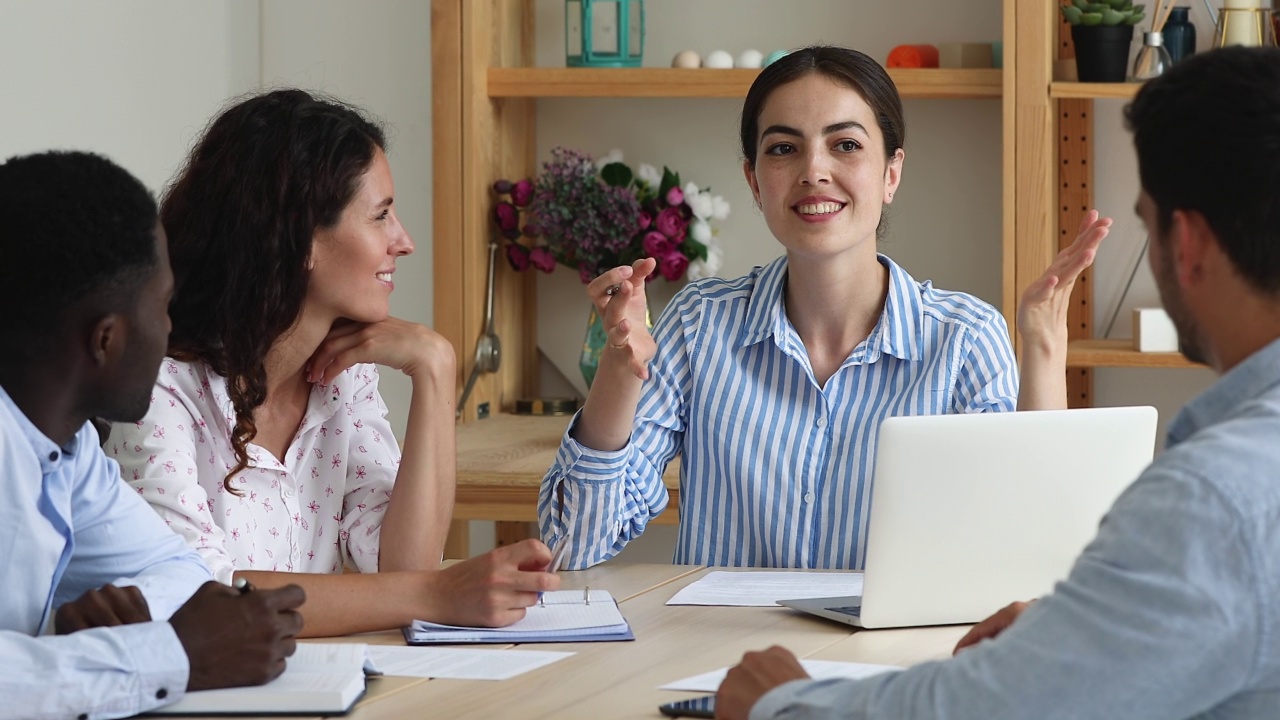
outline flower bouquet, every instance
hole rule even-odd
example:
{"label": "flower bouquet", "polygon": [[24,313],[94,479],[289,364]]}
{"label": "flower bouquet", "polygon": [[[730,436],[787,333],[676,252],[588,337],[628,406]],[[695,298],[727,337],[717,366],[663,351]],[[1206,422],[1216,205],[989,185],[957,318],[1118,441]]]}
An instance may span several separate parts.
{"label": "flower bouquet", "polygon": [[683,185],[678,174],[665,167],[660,173],[655,167],[641,163],[634,172],[616,150],[597,161],[576,150],[557,147],[537,178],[517,181],[498,180],[493,186],[498,199],[493,216],[501,233],[507,240],[505,255],[514,270],[533,268],[550,273],[558,263],[576,270],[584,284],[612,267],[629,264],[647,256],[657,259],[656,273],[669,281],[692,280],[713,276],[722,266],[723,254],[710,223],[728,217],[728,202],[691,182]]}
{"label": "flower bouquet", "polygon": [[[577,271],[584,285],[609,269],[650,256],[658,261],[647,282],[660,275],[668,281],[695,280],[716,275],[724,258],[710,222],[727,218],[729,203],[692,183],[682,184],[678,174],[664,167],[661,173],[653,166],[642,164],[634,171],[623,162],[620,150],[597,160],[575,150],[557,147],[537,178],[516,181],[499,180],[492,186],[497,197],[493,218],[506,241],[505,257],[518,272],[533,267],[549,274],[558,262]],[[606,337],[602,321],[592,306],[579,365],[588,386],[592,383]]]}

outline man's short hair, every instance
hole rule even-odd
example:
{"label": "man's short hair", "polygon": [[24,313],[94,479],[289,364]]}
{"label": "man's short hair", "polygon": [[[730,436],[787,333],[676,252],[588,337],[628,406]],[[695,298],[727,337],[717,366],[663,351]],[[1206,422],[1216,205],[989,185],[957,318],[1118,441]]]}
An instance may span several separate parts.
{"label": "man's short hair", "polygon": [[92,295],[106,313],[130,306],[158,259],[153,235],[158,214],[154,198],[140,181],[105,157],[85,152],[48,152],[10,158],[0,166],[0,350],[10,357],[25,357],[42,350],[68,308]]}
{"label": "man's short hair", "polygon": [[1272,294],[1280,293],[1280,49],[1231,47],[1195,55],[1143,86],[1126,110],[1127,124],[1134,134],[1142,186],[1155,203],[1157,224],[1161,234],[1167,232],[1174,210],[1195,211],[1203,215],[1236,269],[1256,290]]}

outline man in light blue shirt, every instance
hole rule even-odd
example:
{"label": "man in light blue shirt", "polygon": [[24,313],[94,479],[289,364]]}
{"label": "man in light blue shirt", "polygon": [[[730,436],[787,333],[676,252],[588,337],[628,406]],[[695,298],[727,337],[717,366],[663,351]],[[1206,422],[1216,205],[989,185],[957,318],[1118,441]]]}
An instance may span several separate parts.
{"label": "man in light blue shirt", "polygon": [[1212,366],[1223,377],[1185,408],[1171,426],[1166,450],[1117,501],[1068,577],[1053,593],[1030,605],[1016,604],[980,624],[959,644],[955,658],[861,681],[809,681],[791,654],[780,647],[749,655],[727,675],[717,697],[717,718],[877,718],[1088,719],[1280,718],[1280,365],[1280,119],[1280,49],[1229,48],[1196,56],[1144,86],[1126,112],[1139,159],[1142,189],[1136,208],[1152,239],[1150,261],[1164,305],[1178,329],[1182,354]]}
{"label": "man in light blue shirt", "polygon": [[151,195],[136,179],[104,158],[86,153],[48,153],[11,159],[0,165],[0,330],[0,554],[6,558],[0,577],[0,718],[107,718],[133,715],[177,700],[187,690],[261,683],[282,673],[301,623],[302,591],[294,585],[277,591],[240,592],[213,582],[206,566],[120,478],[118,465],[102,453],[90,416],[130,421],[143,417],[169,332],[167,307],[173,286],[165,240]]}

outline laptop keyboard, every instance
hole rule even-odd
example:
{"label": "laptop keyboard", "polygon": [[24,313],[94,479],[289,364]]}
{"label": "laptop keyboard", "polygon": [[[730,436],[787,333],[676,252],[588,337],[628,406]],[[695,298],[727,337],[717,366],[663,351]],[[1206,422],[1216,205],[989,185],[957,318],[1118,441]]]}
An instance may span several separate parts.
{"label": "laptop keyboard", "polygon": [[860,617],[860,605],[853,606],[835,607],[826,608],[828,611],[835,612],[856,617]]}

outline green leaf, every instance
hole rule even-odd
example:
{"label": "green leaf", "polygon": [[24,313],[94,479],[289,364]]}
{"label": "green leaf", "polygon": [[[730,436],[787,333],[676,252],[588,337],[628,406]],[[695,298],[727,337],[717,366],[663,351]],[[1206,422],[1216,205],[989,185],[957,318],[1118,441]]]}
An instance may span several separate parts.
{"label": "green leaf", "polygon": [[627,187],[631,182],[633,178],[633,174],[630,168],[626,165],[620,162],[613,162],[604,166],[601,171],[601,177],[608,185],[616,187]]}
{"label": "green leaf", "polygon": [[1087,14],[1095,13],[1100,14],[1107,10],[1111,10],[1110,5],[1104,3],[1089,3],[1083,11]]}
{"label": "green leaf", "polygon": [[680,250],[691,260],[697,260],[706,261],[708,254],[707,246],[691,237],[687,237],[681,245]]}
{"label": "green leaf", "polygon": [[1074,6],[1078,8],[1083,11],[1085,11],[1090,3],[1088,0],[1072,0]]}
{"label": "green leaf", "polygon": [[1103,17],[1101,13],[1095,13],[1087,12],[1082,14],[1080,24],[1083,26],[1097,26],[1102,24]]}
{"label": "green leaf", "polygon": [[1108,9],[1102,13],[1102,25],[1107,26],[1114,26],[1120,24],[1132,14],[1130,13]]}
{"label": "green leaf", "polygon": [[1063,16],[1069,24],[1078,25],[1081,23],[1081,17],[1083,14],[1080,8],[1073,5],[1069,6],[1063,6],[1060,8]]}
{"label": "green leaf", "polygon": [[1145,19],[1145,15],[1141,12],[1139,12],[1131,16],[1123,22],[1127,25],[1136,25]]}
{"label": "green leaf", "polygon": [[668,168],[664,166],[663,171],[663,178],[658,193],[658,198],[665,198],[667,194],[672,188],[680,186],[680,179],[678,174],[673,172]]}

